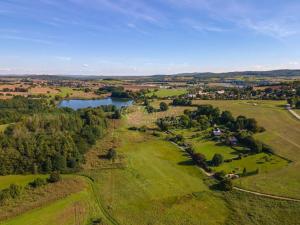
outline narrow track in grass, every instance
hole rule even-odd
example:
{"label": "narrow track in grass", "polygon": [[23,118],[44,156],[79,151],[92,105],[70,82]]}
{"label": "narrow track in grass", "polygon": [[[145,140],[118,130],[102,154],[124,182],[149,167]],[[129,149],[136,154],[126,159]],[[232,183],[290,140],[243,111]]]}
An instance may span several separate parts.
{"label": "narrow track in grass", "polygon": [[94,196],[99,207],[106,219],[108,221],[113,225],[120,225],[110,214],[105,208],[105,207],[102,202],[95,189],[95,183],[93,178],[87,175],[82,174],[81,176],[87,179],[92,189],[93,193]]}
{"label": "narrow track in grass", "polygon": [[300,120],[300,115],[299,115],[294,111],[292,109],[288,109],[288,110],[296,119]]}
{"label": "narrow track in grass", "polygon": [[291,198],[280,196],[258,192],[245,189],[236,187],[233,187],[233,189],[239,191],[252,194],[259,196],[266,197],[278,200],[283,200],[295,202],[300,202],[300,199],[292,198]]}

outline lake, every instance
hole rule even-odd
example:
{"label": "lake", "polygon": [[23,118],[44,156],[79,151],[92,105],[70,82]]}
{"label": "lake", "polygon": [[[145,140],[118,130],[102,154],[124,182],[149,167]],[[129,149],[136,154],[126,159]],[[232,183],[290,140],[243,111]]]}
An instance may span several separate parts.
{"label": "lake", "polygon": [[75,110],[83,108],[94,107],[98,107],[104,105],[114,105],[119,108],[128,106],[132,105],[133,101],[131,100],[125,99],[121,99],[108,97],[108,98],[103,99],[87,100],[74,99],[72,100],[62,100],[59,105],[59,107],[67,107],[71,108]]}

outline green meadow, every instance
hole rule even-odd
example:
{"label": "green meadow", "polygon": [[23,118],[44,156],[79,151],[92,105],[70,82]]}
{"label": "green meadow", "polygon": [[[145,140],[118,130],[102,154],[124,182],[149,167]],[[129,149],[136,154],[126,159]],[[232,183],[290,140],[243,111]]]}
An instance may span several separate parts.
{"label": "green meadow", "polygon": [[299,136],[300,132],[300,121],[293,117],[284,107],[286,101],[245,101],[247,100],[233,101],[228,100],[220,101],[212,101],[198,100],[193,103],[200,104],[210,104],[218,107],[222,110],[230,110],[235,116],[242,115],[249,117],[255,118],[261,126],[265,127],[266,131],[255,135],[258,139],[264,142],[272,147],[278,155],[292,161],[287,166],[254,176],[243,178],[238,181],[237,185],[248,189],[290,197],[300,198],[300,194],[299,190],[300,184],[300,157],[300,140]]}
{"label": "green meadow", "polygon": [[177,96],[188,93],[186,89],[159,89],[158,91],[154,91],[150,93],[147,94],[147,96],[152,96],[154,94],[158,97],[160,98],[169,97]]}

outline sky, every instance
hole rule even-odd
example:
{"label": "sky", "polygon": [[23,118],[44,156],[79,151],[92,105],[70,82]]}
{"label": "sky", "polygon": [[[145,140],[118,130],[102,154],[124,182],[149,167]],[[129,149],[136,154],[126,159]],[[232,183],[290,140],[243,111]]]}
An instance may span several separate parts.
{"label": "sky", "polygon": [[0,0],[0,74],[55,74],[100,75],[137,75],[170,74],[189,72],[218,72],[251,70],[300,69],[300,0],[294,0],[25,0]]}

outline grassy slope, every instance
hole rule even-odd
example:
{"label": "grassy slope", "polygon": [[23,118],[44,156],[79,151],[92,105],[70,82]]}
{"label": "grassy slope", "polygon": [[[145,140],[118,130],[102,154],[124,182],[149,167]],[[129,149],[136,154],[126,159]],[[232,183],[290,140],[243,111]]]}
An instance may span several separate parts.
{"label": "grassy slope", "polygon": [[87,189],[80,192],[71,195],[63,199],[56,201],[53,203],[41,208],[34,209],[21,215],[7,221],[0,223],[2,225],[20,225],[18,224],[27,225],[33,225],[31,224],[40,225],[53,225],[62,224],[60,225],[69,224],[85,224],[89,220],[90,216],[96,216],[95,212],[99,211],[95,202],[91,195],[91,191]]}
{"label": "grassy slope", "polygon": [[275,149],[276,153],[294,161],[292,163],[282,169],[273,171],[269,173],[245,178],[238,182],[237,184],[243,187],[258,191],[292,197],[300,198],[300,193],[299,189],[300,185],[300,137],[300,122],[298,121],[286,110],[282,106],[286,102],[282,101],[194,101],[198,104],[211,104],[219,107],[223,110],[230,110],[235,116],[240,115],[256,118],[259,124],[265,127],[267,131],[257,135],[259,139],[270,145]]}
{"label": "grassy slope", "polygon": [[[247,225],[258,224],[262,225],[275,224],[297,224],[299,217],[300,209],[299,204],[267,199],[237,192],[236,191],[223,195],[217,192],[210,191],[205,184],[205,178],[180,150],[171,144],[157,138],[152,137],[148,134],[130,131],[129,132],[120,126],[116,126],[118,130],[110,133],[119,153],[127,159],[127,167],[124,169],[102,170],[98,170],[88,173],[96,179],[100,198],[108,212],[121,224],[198,224],[226,224],[234,225],[240,224]],[[100,142],[98,146],[99,155],[106,148]]]}
{"label": "grassy slope", "polygon": [[122,224],[220,224],[224,223],[226,216],[228,212],[225,207],[224,202],[203,183],[203,175],[175,145],[142,133],[130,131],[120,128],[115,133],[115,138],[120,139],[119,147],[117,148],[119,153],[126,157],[128,166],[124,169],[105,170],[93,172],[89,174],[98,181],[99,194],[109,212]]}
{"label": "grassy slope", "polygon": [[263,225],[261,224],[270,225],[295,225],[299,224],[300,203],[296,203],[284,201],[275,200],[256,196],[250,194],[233,191],[233,192],[225,194],[225,199],[228,204],[228,208],[232,210],[228,218],[225,223],[227,225]]}
{"label": "grassy slope", "polygon": [[[248,172],[257,170],[258,168],[260,172],[268,172],[272,170],[277,170],[282,168],[288,165],[288,161],[281,158],[275,155],[269,155],[265,153],[261,153],[259,154],[253,155],[243,158],[239,160],[234,160],[231,162],[227,162],[217,167],[212,167],[216,171],[224,171],[227,173],[241,173],[245,167]],[[206,156],[207,160],[211,160],[216,153],[222,154],[225,159],[232,159],[238,156],[240,153],[239,149],[244,149],[240,147],[236,147],[235,149],[220,143],[214,141],[203,139],[203,134],[198,137],[192,137],[196,134],[201,134],[190,129],[183,129],[181,130],[173,130],[174,133],[184,135],[186,142],[191,144],[194,148],[196,152],[200,152]]]}
{"label": "grassy slope", "polygon": [[152,94],[154,94],[160,98],[167,97],[169,97],[181,95],[187,93],[187,90],[185,89],[159,89],[158,91],[149,93],[148,92],[147,96],[152,96]]}
{"label": "grassy slope", "polygon": [[[55,202],[48,203],[41,207],[33,209],[13,218],[0,222],[1,225],[33,225],[31,224],[40,225],[54,225],[59,224],[63,225],[72,224],[85,224],[92,218],[102,218],[104,222],[106,222],[105,217],[102,213],[95,198],[91,185],[87,185],[84,189],[59,200],[53,201]],[[10,184],[8,183],[16,183],[21,185],[25,185],[33,179],[37,177],[45,177],[42,175],[29,175],[27,176],[15,175],[13,176],[8,176],[0,177],[0,181],[4,181],[4,183],[1,182],[3,188],[4,187]],[[80,178],[84,181],[89,182],[86,178]],[[66,176],[71,178],[73,176]],[[71,187],[64,187],[67,188],[73,188]]]}

